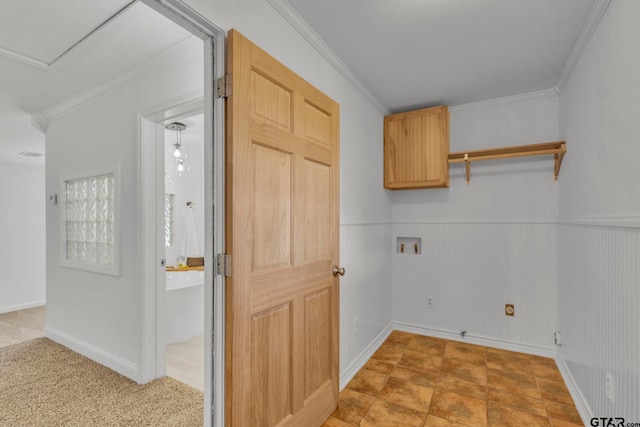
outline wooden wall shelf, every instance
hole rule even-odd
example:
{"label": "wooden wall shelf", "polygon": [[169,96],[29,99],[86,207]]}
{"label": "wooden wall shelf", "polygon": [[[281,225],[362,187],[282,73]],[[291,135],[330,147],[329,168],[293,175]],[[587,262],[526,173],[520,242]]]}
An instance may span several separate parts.
{"label": "wooden wall shelf", "polygon": [[467,184],[470,180],[470,162],[475,161],[501,159],[519,157],[547,155],[554,154],[554,180],[557,181],[563,157],[566,152],[566,141],[558,141],[556,142],[497,148],[449,153],[448,158],[448,164],[465,162]]}

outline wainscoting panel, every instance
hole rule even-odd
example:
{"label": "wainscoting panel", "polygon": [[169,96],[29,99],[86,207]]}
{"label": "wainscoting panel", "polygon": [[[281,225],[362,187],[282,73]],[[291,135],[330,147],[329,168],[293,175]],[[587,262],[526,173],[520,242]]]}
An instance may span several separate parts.
{"label": "wainscoting panel", "polygon": [[[559,328],[562,334],[563,344],[559,352],[590,407],[592,417],[624,417],[627,422],[640,422],[640,228],[612,220],[608,226],[601,219],[590,224],[583,222],[564,222],[559,225]],[[608,399],[605,392],[607,371],[613,376],[613,402]]]}
{"label": "wainscoting panel", "polygon": [[[389,248],[391,225],[387,223],[379,223],[357,224],[353,221],[343,221],[340,232],[341,265],[346,269],[346,275],[341,278],[340,291],[340,365],[341,383],[348,381],[349,373],[356,373],[360,365],[367,360],[366,353],[376,349],[375,342],[379,345],[389,333],[386,329],[391,322],[391,273]],[[354,329],[357,322],[357,334]]]}
{"label": "wainscoting panel", "polygon": [[[554,351],[554,335],[557,321],[557,224],[551,223],[475,223],[457,222],[408,223],[394,224],[392,230],[393,274],[392,281],[393,321],[433,330],[454,331],[467,331],[467,338],[490,339]],[[395,242],[398,237],[422,239],[421,253],[416,255],[412,247],[405,247],[404,254]],[[515,304],[515,316],[505,316],[505,304]],[[429,307],[428,296],[432,300]]]}

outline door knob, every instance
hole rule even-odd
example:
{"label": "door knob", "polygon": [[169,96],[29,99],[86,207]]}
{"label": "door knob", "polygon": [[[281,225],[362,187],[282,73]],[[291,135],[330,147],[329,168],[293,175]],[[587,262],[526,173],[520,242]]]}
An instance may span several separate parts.
{"label": "door knob", "polygon": [[345,272],[345,268],[343,267],[334,266],[332,272],[334,276],[339,276],[337,275],[344,276]]}

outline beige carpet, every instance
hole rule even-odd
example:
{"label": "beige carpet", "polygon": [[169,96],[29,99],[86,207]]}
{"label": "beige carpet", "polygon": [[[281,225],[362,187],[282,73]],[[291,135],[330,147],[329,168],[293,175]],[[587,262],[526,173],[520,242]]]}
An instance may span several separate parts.
{"label": "beige carpet", "polygon": [[187,426],[202,426],[203,402],[202,393],[188,386],[166,377],[144,385],[140,385],[46,338],[40,338],[0,349],[0,426]]}

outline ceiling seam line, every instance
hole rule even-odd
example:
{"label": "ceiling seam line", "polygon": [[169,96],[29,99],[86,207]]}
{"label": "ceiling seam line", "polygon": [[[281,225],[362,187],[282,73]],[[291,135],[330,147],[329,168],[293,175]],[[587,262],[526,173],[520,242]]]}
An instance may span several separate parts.
{"label": "ceiling seam line", "polygon": [[112,21],[132,6],[137,2],[137,0],[133,0],[127,4],[92,30],[87,34],[68,48],[58,56],[47,65],[51,66],[60,59],[72,50],[106,25]]}

